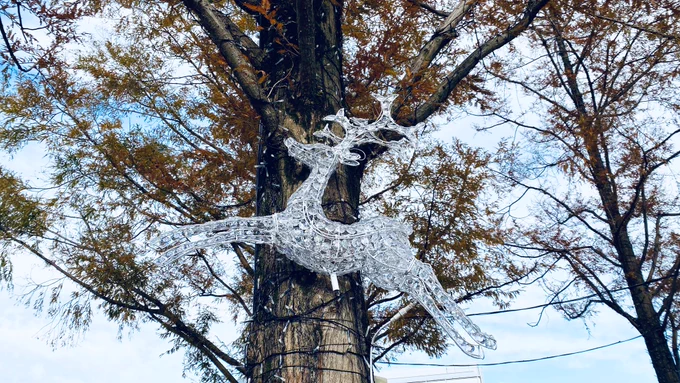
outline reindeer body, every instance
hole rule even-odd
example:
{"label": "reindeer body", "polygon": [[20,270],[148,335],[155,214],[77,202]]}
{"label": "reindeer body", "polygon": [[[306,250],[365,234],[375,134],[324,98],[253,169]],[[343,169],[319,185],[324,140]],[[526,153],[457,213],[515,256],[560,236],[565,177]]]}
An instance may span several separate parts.
{"label": "reindeer body", "polygon": [[[165,264],[199,249],[234,242],[243,242],[272,245],[291,260],[315,272],[336,276],[358,271],[380,288],[405,292],[420,303],[465,353],[476,358],[484,357],[481,347],[495,349],[496,344],[494,338],[484,333],[466,317],[455,301],[442,287],[429,264],[423,263],[415,258],[409,242],[410,227],[392,218],[380,217],[365,219],[349,225],[329,220],[324,214],[321,202],[327,183],[339,164],[358,165],[359,156],[350,150],[362,143],[377,142],[393,147],[397,145],[379,139],[373,134],[380,129],[396,131],[410,139],[413,129],[399,126],[389,116],[390,100],[382,99],[383,116],[371,124],[364,120],[348,120],[341,111],[327,119],[341,124],[345,129],[345,138],[338,138],[327,129],[315,135],[332,139],[337,145],[302,144],[290,138],[284,140],[290,155],[311,168],[310,175],[290,197],[284,211],[268,216],[243,218],[238,217],[183,227],[161,235],[156,241],[161,246],[169,249],[164,252]],[[457,323],[473,341],[464,338],[456,328]]]}

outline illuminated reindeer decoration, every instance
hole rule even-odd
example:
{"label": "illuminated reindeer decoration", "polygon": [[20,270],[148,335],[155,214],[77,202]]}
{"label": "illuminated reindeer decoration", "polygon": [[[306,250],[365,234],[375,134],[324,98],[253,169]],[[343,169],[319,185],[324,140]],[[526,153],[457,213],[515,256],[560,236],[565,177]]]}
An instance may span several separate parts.
{"label": "illuminated reindeer decoration", "polygon": [[[392,97],[379,97],[383,115],[373,123],[362,119],[348,119],[342,110],[324,120],[340,124],[346,132],[342,139],[326,128],[314,135],[331,140],[336,145],[314,144],[302,144],[290,138],[284,140],[290,155],[311,168],[310,175],[291,196],[284,211],[268,216],[243,218],[237,217],[179,228],[161,235],[154,242],[165,250],[163,263],[167,264],[182,256],[199,249],[234,242],[243,242],[272,245],[291,260],[315,272],[329,274],[336,290],[338,275],[359,271],[375,285],[384,289],[404,292],[421,304],[465,353],[476,358],[484,357],[481,347],[495,349],[496,343],[493,337],[482,332],[464,313],[440,284],[430,265],[417,260],[414,256],[408,238],[412,230],[409,226],[389,217],[375,217],[348,224],[331,221],[325,216],[322,206],[322,197],[329,179],[339,164],[357,166],[361,157],[350,150],[362,144],[375,143],[397,148],[413,140],[416,127],[407,128],[397,125],[390,115]],[[384,141],[374,134],[381,130],[393,131],[403,136],[400,141]],[[476,344],[464,339],[453,325],[456,321]]]}

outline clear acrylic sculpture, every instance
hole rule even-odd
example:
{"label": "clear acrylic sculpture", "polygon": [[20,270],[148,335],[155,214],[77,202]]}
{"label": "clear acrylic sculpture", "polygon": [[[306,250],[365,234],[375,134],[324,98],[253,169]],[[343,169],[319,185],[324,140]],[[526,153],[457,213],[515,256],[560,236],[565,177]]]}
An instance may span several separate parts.
{"label": "clear acrylic sculpture", "polygon": [[[290,198],[284,211],[268,216],[243,218],[233,217],[223,220],[188,226],[164,233],[154,240],[152,245],[166,250],[162,254],[161,263],[168,264],[199,249],[235,242],[271,245],[291,260],[314,272],[328,274],[335,285],[337,276],[358,271],[379,288],[402,291],[422,305],[453,340],[464,353],[476,358],[483,358],[482,348],[496,349],[494,337],[484,333],[460,309],[451,295],[444,290],[435,275],[431,266],[416,259],[408,238],[412,230],[408,225],[388,217],[378,217],[362,220],[352,224],[343,224],[327,219],[322,209],[322,197],[329,179],[339,164],[359,165],[360,155],[351,151],[359,145],[369,143],[385,145],[390,149],[397,149],[412,142],[417,127],[401,127],[391,117],[389,113],[394,96],[378,97],[382,111],[380,118],[373,122],[363,119],[347,118],[342,109],[335,115],[327,116],[324,120],[342,125],[346,135],[341,138],[326,128],[313,135],[332,141],[334,146],[319,143],[303,144],[289,138],[284,141],[290,155],[310,168],[310,175]],[[380,130],[396,132],[404,137],[396,141],[386,141],[375,136]],[[469,336],[470,341],[462,336],[456,328],[456,322]]]}

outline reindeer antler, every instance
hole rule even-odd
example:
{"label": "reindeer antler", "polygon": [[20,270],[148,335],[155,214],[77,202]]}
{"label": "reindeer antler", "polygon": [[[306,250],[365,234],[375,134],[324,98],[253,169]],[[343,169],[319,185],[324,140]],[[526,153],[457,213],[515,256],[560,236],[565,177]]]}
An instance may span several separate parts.
{"label": "reindeer antler", "polygon": [[[338,146],[341,146],[347,149],[367,143],[373,143],[382,145],[391,148],[398,149],[403,146],[405,137],[406,142],[414,143],[415,139],[415,132],[422,127],[422,123],[411,127],[401,126],[394,121],[391,116],[391,107],[397,95],[373,95],[374,98],[380,102],[381,108],[381,113],[378,119],[372,122],[365,119],[355,118],[347,118],[344,109],[340,109],[335,115],[331,115],[324,117],[324,121],[334,122],[339,124],[345,131],[345,137],[341,138],[332,132],[327,124],[323,130],[314,133],[315,136],[329,139]],[[392,141],[385,140],[376,136],[376,133],[382,130],[393,131],[404,137],[400,139]]]}

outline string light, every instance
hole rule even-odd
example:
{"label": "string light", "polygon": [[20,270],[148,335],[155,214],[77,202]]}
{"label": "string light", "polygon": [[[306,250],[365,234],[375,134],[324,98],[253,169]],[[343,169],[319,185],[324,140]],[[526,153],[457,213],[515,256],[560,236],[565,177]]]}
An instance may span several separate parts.
{"label": "string light", "polygon": [[[390,109],[395,96],[376,96],[381,105],[381,116],[374,122],[357,118],[348,118],[341,109],[337,114],[325,117],[326,121],[339,124],[345,131],[344,137],[339,137],[327,127],[313,135],[333,142],[333,146],[320,143],[302,144],[289,137],[284,141],[290,156],[311,168],[310,175],[292,195],[283,211],[269,216],[249,217],[231,217],[224,220],[183,227],[160,235],[152,244],[162,253],[161,263],[168,264],[176,261],[181,257],[200,249],[237,242],[271,245],[291,260],[314,272],[330,275],[333,287],[337,288],[337,276],[358,271],[378,287],[388,290],[397,290],[406,293],[426,309],[463,352],[475,358],[484,358],[482,348],[496,349],[496,342],[493,337],[482,332],[457,305],[453,297],[441,286],[431,266],[416,259],[408,239],[413,229],[404,223],[385,216],[374,217],[351,224],[344,224],[329,220],[323,212],[322,199],[327,183],[339,164],[357,166],[363,158],[356,150],[359,145],[372,143],[383,145],[392,150],[402,150],[415,142],[415,132],[421,126],[407,127],[400,126],[391,118]],[[403,138],[393,141],[382,140],[376,134],[384,130],[397,133]],[[462,336],[457,327],[461,327],[468,337]]]}

